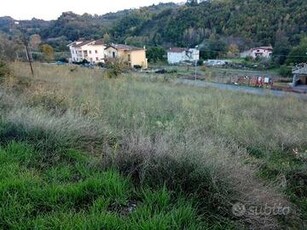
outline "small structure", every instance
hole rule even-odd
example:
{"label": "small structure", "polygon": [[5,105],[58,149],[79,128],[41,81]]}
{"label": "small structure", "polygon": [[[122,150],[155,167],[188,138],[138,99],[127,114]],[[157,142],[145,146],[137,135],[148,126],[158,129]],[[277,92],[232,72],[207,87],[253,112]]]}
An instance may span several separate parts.
{"label": "small structure", "polygon": [[300,64],[295,67],[292,72],[293,76],[292,86],[295,87],[302,86],[307,88],[307,64],[305,63],[301,64]]}
{"label": "small structure", "polygon": [[144,69],[148,68],[148,64],[146,56],[146,51],[145,47],[143,48],[135,47],[126,45],[118,44],[112,44],[105,48],[105,57],[109,59],[114,59],[118,58],[121,59],[128,64],[129,67],[134,67],[138,66]]}
{"label": "small structure", "polygon": [[272,46],[261,46],[263,47],[259,47],[251,48],[250,50],[242,52],[240,55],[240,57],[244,58],[247,57],[252,57],[254,59],[258,57],[265,58],[270,58],[272,55],[273,50]]}
{"label": "small structure", "polygon": [[207,66],[223,66],[229,63],[227,62],[229,61],[224,60],[214,59],[209,59],[206,61],[204,61],[204,64]]}
{"label": "small structure", "polygon": [[101,40],[80,40],[70,43],[68,46],[70,50],[71,54],[71,61],[74,62],[80,62],[84,60],[86,60],[91,63],[93,64],[101,62],[104,62],[104,55],[105,57],[104,51],[106,46],[104,45],[103,40],[99,39]]}
{"label": "small structure", "polygon": [[194,48],[186,49],[188,48],[180,48],[176,47],[174,48],[170,48],[167,52],[167,59],[169,64],[179,64],[185,62],[189,62],[193,63],[198,61],[199,59],[199,50],[198,50]]}

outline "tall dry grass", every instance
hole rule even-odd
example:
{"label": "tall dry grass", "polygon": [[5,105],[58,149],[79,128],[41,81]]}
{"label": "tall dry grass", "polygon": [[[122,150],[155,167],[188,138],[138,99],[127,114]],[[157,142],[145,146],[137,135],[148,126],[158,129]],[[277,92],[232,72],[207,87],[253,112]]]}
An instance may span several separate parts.
{"label": "tall dry grass", "polygon": [[[307,129],[306,125],[307,109],[303,101],[293,97],[282,98],[262,97],[252,95],[221,91],[209,88],[201,89],[164,82],[164,78],[139,78],[129,74],[117,79],[108,79],[101,70],[91,70],[65,66],[35,65],[35,78],[32,78],[25,65],[21,63],[12,65],[16,78],[8,79],[1,90],[6,96],[1,97],[0,104],[7,106],[1,111],[2,121],[6,127],[1,135],[1,140],[18,139],[35,141],[38,147],[43,146],[47,155],[55,149],[72,147],[83,149],[99,157],[97,163],[104,167],[116,167],[123,173],[130,175],[137,184],[156,186],[165,184],[169,188],[196,198],[201,213],[213,223],[242,222],[253,228],[278,228],[279,222],[276,216],[261,216],[248,213],[237,219],[231,212],[232,205],[239,201],[247,205],[259,206],[279,204],[296,209],[281,192],[282,188],[256,177],[260,169],[273,154],[290,155],[293,149],[307,150]],[[294,214],[282,218],[298,226],[302,223],[300,217]]]}

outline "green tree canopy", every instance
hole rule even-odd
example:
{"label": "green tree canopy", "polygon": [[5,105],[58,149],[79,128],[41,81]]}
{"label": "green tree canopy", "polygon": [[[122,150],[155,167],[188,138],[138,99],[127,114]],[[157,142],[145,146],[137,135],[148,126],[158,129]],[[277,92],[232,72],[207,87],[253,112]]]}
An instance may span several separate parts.
{"label": "green tree canopy", "polygon": [[286,62],[288,63],[286,64],[296,64],[300,63],[307,62],[307,36],[306,36],[302,38],[300,44],[292,49],[290,52]]}

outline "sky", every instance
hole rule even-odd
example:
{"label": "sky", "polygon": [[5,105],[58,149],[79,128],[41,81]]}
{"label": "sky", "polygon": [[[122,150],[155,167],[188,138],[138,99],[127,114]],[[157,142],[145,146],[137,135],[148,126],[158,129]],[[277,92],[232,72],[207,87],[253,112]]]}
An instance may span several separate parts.
{"label": "sky", "polygon": [[125,9],[138,8],[144,6],[149,6],[149,5],[169,2],[180,3],[184,2],[184,0],[119,0],[76,0],[48,0],[50,1],[42,0],[9,0],[2,4],[1,3],[0,12],[0,16],[10,16],[17,20],[37,18],[39,19],[50,20],[57,19],[61,14],[63,12],[71,11],[78,14],[88,13],[101,15],[110,12],[114,12]]}

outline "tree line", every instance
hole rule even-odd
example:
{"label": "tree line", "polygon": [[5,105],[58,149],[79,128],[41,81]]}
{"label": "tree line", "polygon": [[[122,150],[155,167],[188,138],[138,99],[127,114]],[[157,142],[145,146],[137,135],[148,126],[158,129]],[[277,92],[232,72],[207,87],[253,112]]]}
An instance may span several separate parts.
{"label": "tree line", "polygon": [[[173,46],[188,47],[199,47],[203,59],[230,56],[237,56],[239,52],[256,46],[263,46],[272,45],[274,49],[273,57],[275,62],[280,65],[297,61],[296,56],[301,61],[305,61],[306,51],[302,50],[305,45],[307,30],[307,2],[302,0],[216,0],[198,1],[192,0],[183,5],[177,5],[173,3],[154,5],[137,9],[133,9],[102,15],[92,15],[88,14],[78,15],[72,12],[65,12],[56,20],[48,22],[36,19],[21,22],[29,35],[38,34],[44,43],[51,45],[57,51],[67,50],[66,44],[79,38],[92,39],[103,38],[107,41],[122,43],[137,46],[142,46],[146,45],[151,52],[152,59],[157,59],[155,51],[161,53],[161,49]],[[10,29],[4,21],[0,19],[0,28],[5,34],[10,34]]]}

